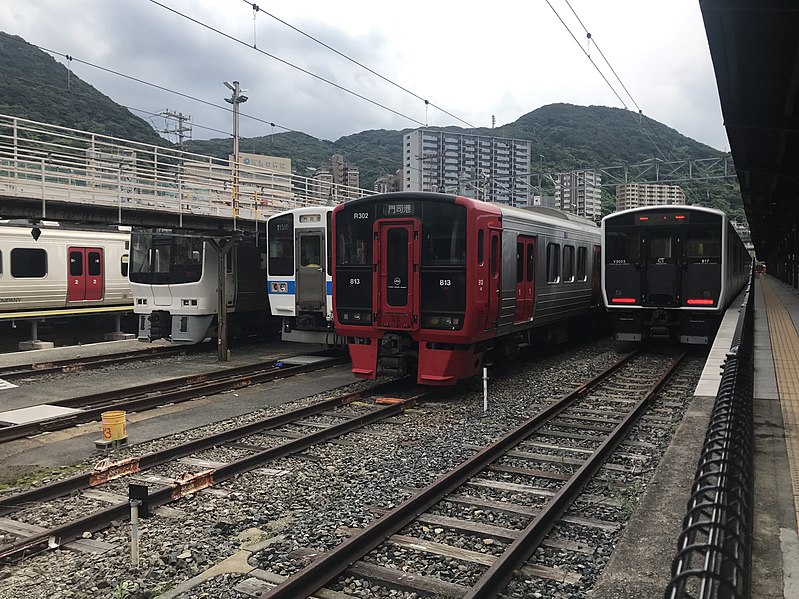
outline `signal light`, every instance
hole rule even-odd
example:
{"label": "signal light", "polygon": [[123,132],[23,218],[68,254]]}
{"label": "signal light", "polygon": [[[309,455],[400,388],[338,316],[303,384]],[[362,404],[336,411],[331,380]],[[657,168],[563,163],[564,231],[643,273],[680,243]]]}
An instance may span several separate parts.
{"label": "signal light", "polygon": [[685,219],[685,215],[675,215],[674,219],[680,220]]}
{"label": "signal light", "polygon": [[714,305],[714,299],[696,298],[689,298],[686,303],[689,305]]}
{"label": "signal light", "polygon": [[611,298],[611,303],[628,304],[632,304],[636,303],[636,302],[635,298],[621,297],[613,297],[615,298]]}
{"label": "signal light", "polygon": [[649,217],[647,216],[640,216],[639,219],[641,221],[648,221],[649,219]]}

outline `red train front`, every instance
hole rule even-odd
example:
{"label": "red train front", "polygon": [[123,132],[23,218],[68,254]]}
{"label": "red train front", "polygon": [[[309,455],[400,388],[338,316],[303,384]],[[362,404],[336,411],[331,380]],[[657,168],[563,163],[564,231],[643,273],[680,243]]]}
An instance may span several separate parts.
{"label": "red train front", "polygon": [[378,374],[401,375],[417,370],[417,382],[430,385],[448,385],[475,374],[481,365],[483,355],[478,342],[494,335],[499,311],[499,285],[500,211],[496,206],[462,197],[440,194],[404,192],[362,198],[337,206],[334,212],[334,260],[333,301],[336,331],[348,340],[353,370],[357,377],[374,379]]}

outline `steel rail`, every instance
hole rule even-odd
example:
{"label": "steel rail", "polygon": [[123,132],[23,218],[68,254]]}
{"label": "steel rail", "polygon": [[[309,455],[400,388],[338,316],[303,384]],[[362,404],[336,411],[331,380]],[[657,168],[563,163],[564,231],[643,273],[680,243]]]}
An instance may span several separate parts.
{"label": "steel rail", "polygon": [[114,365],[139,359],[150,359],[165,356],[185,354],[207,348],[195,345],[193,346],[168,347],[160,346],[96,356],[39,362],[0,368],[0,378],[12,380],[27,376],[57,373],[68,373],[103,367],[109,365]]}
{"label": "steel rail", "polygon": [[353,563],[360,559],[390,536],[411,522],[420,514],[428,510],[446,496],[483,470],[489,464],[497,460],[537,429],[559,414],[584,395],[599,385],[640,352],[634,352],[624,356],[613,365],[557,400],[492,444],[466,460],[452,470],[446,473],[371,524],[330,551],[324,553],[300,571],[261,595],[261,599],[293,599],[310,596],[326,585]]}
{"label": "steel rail", "polygon": [[210,395],[233,389],[238,389],[249,386],[346,363],[349,358],[341,356],[307,364],[281,367],[267,367],[263,364],[251,365],[199,375],[192,375],[175,379],[81,397],[51,402],[46,405],[87,408],[82,411],[27,423],[0,428],[0,444],[40,433],[68,428],[75,425],[97,420],[103,412],[112,409],[138,411],[169,403],[179,403],[203,395]]}
{"label": "steel rail", "polygon": [[232,429],[183,443],[161,450],[103,465],[89,471],[5,497],[0,498],[0,516],[4,516],[33,503],[45,501],[63,496],[69,493],[93,487],[121,477],[139,473],[170,461],[287,424],[361,399],[397,385],[398,381],[392,381],[373,386],[368,389],[353,392],[304,407],[266,418]]}
{"label": "steel rail", "polygon": [[[148,506],[156,507],[170,503],[190,494],[212,486],[270,462],[304,450],[312,446],[354,431],[367,425],[398,414],[433,391],[427,391],[400,402],[380,407],[366,414],[357,416],[343,422],[245,457],[215,469],[207,470],[158,490],[148,496]],[[59,546],[77,538],[87,531],[94,532],[104,529],[113,521],[126,520],[129,516],[130,504],[126,501],[75,520],[7,545],[0,548],[0,561],[7,562],[17,560],[45,545]]]}
{"label": "steel rail", "polygon": [[648,390],[633,408],[583,464],[546,504],[538,514],[487,570],[465,595],[463,599],[487,599],[497,597],[514,575],[514,571],[523,565],[541,544],[544,539],[570,505],[574,502],[588,482],[592,479],[627,435],[631,427],[636,423],[647,408],[651,399],[671,378],[686,354],[682,353],[676,358],[667,370]]}

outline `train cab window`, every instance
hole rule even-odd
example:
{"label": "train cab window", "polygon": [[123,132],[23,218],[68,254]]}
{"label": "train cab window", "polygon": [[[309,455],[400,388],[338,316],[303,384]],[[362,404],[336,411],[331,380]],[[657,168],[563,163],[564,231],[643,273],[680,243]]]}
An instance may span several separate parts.
{"label": "train cab window", "polygon": [[484,262],[484,229],[479,229],[477,237],[477,262],[479,266],[483,266]]}
{"label": "train cab window", "polygon": [[606,264],[628,265],[636,265],[640,264],[640,238],[638,232],[614,231],[607,230],[605,238]]}
{"label": "train cab window", "polygon": [[649,236],[648,252],[647,259],[648,264],[674,264],[674,236],[672,231],[668,230],[661,231],[652,231]]}
{"label": "train cab window", "polygon": [[321,267],[321,238],[316,235],[305,235],[300,237],[300,266],[305,267]]}
{"label": "train cab window", "polygon": [[575,280],[574,273],[574,260],[575,248],[571,245],[565,245],[563,249],[563,282],[572,282]]}
{"label": "train cab window", "polygon": [[521,283],[524,278],[524,268],[525,264],[524,253],[524,244],[517,242],[516,247],[516,279],[517,283]]}
{"label": "train cab window", "polygon": [[69,275],[73,277],[78,277],[83,275],[83,261],[82,259],[83,255],[81,251],[69,251]]}
{"label": "train cab window", "polygon": [[93,277],[101,275],[101,256],[100,252],[90,251],[88,254],[88,275]]}
{"label": "train cab window", "polygon": [[425,216],[422,227],[422,263],[426,266],[450,266],[465,265],[466,251],[466,210],[464,206],[448,204],[440,204],[433,203],[425,207]]}
{"label": "train cab window", "polygon": [[42,249],[24,248],[13,248],[10,254],[10,267],[11,276],[15,278],[44,278],[47,274],[47,255],[46,251]]}
{"label": "train cab window", "polygon": [[576,281],[583,282],[587,280],[586,272],[587,252],[587,248],[583,247],[577,247],[577,258]]}
{"label": "train cab window", "polygon": [[547,243],[547,283],[557,283],[560,279],[560,245],[555,243]]}
{"label": "train cab window", "polygon": [[534,259],[534,247],[535,247],[533,243],[527,243],[527,263],[526,280],[528,283],[533,281],[534,277]]}
{"label": "train cab window", "polygon": [[371,207],[360,209],[344,210],[336,215],[336,241],[337,245],[336,258],[337,265],[360,266],[371,265],[373,222],[372,211],[376,208]]}
{"label": "train cab window", "polygon": [[127,278],[129,270],[129,255],[124,253],[121,257],[120,270],[122,277]]}
{"label": "train cab window", "polygon": [[686,257],[689,264],[719,264],[721,255],[720,247],[721,247],[719,236],[703,228],[698,228],[691,227],[686,233]]}
{"label": "train cab window", "polygon": [[269,275],[286,276],[294,275],[294,214],[287,214],[269,220],[267,229],[269,247],[268,252],[268,271]]}

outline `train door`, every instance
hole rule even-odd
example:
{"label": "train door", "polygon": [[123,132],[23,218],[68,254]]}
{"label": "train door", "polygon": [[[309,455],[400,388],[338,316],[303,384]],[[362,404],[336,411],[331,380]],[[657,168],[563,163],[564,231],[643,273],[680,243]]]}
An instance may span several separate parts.
{"label": "train door", "polygon": [[681,292],[680,262],[679,258],[681,244],[677,230],[673,227],[651,227],[642,236],[644,252],[645,274],[645,304],[660,307],[679,305]]}
{"label": "train door", "polygon": [[496,329],[498,325],[499,313],[501,298],[501,278],[500,265],[501,229],[497,228],[489,228],[489,267],[488,290],[488,308],[486,322],[486,329]]}
{"label": "train door", "polygon": [[534,293],[535,238],[524,235],[518,235],[516,243],[516,306],[514,320],[516,324],[531,320],[533,315]]}
{"label": "train door", "polygon": [[326,299],[325,292],[325,248],[323,231],[319,229],[296,229],[296,253],[298,257],[296,269],[296,304],[297,312],[323,311]]}
{"label": "train door", "polygon": [[99,301],[103,299],[104,280],[103,263],[103,249],[97,248],[68,247],[68,283],[67,302],[92,301]]}
{"label": "train door", "polygon": [[374,291],[373,304],[377,311],[375,315],[375,325],[379,327],[400,328],[415,330],[419,325],[418,289],[419,267],[420,262],[419,241],[420,226],[418,220],[408,221],[376,221],[374,228],[376,246],[373,251]]}

